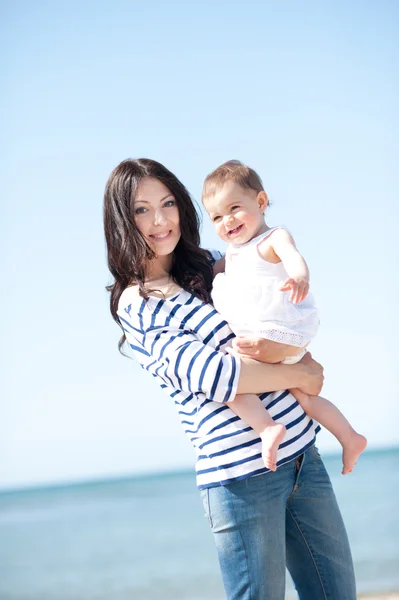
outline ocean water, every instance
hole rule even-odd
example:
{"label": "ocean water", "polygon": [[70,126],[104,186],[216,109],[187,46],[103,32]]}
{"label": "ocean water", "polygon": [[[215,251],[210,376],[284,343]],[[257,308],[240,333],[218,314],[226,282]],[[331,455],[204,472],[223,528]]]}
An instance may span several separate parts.
{"label": "ocean water", "polygon": [[[0,600],[222,600],[224,596],[213,541],[195,485],[194,473],[167,474],[52,488],[42,488],[0,494]],[[326,457],[325,462],[334,486],[348,530],[354,557],[359,592],[399,591],[399,523],[398,519],[399,465],[399,449],[366,452],[351,475],[344,477],[340,475],[340,457]],[[287,599],[296,598],[292,585],[287,582]]]}

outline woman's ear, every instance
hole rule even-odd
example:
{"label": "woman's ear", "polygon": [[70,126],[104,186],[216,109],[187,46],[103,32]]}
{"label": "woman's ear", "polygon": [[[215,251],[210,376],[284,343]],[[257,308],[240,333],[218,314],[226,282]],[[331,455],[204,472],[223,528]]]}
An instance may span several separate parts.
{"label": "woman's ear", "polygon": [[258,206],[262,214],[266,211],[268,204],[268,197],[265,191],[260,191],[257,196],[257,200]]}

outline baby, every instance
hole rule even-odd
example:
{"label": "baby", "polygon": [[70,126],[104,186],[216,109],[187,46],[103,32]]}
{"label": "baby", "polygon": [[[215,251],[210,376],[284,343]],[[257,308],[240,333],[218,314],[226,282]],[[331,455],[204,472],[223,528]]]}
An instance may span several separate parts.
{"label": "baby", "polygon": [[[309,270],[290,233],[283,227],[268,228],[263,216],[268,205],[268,198],[260,178],[255,171],[235,159],[225,163],[208,175],[204,183],[203,202],[220,238],[228,243],[225,259],[225,272],[217,274],[214,280],[212,296],[215,307],[229,324],[236,335],[265,338],[285,353],[285,363],[296,363],[306,354],[306,347],[316,334],[319,320],[313,297],[309,292]],[[331,432],[341,444],[343,449],[343,474],[350,473],[367,444],[366,438],[356,432],[335,405],[321,397],[310,397],[299,390],[290,390],[305,412]],[[251,395],[239,395],[228,406],[258,433],[262,440],[262,455],[266,468],[276,471],[277,450],[284,438],[286,430],[284,424],[274,421],[265,409],[260,399]]]}

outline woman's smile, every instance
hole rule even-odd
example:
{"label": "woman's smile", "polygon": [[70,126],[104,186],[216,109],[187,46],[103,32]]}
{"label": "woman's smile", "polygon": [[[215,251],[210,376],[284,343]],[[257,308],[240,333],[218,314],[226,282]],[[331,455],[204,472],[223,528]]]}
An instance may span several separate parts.
{"label": "woman's smile", "polygon": [[169,231],[155,233],[153,234],[149,234],[149,237],[157,241],[161,241],[165,240],[171,236],[172,232],[172,230],[167,230]]}

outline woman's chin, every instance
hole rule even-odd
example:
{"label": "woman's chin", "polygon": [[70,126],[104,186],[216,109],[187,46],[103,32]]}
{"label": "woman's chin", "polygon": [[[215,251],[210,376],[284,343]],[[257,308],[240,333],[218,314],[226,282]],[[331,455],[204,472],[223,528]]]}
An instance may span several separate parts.
{"label": "woman's chin", "polygon": [[172,253],[173,253],[180,239],[180,234],[179,236],[171,234],[168,238],[163,240],[159,240],[159,241],[147,238],[149,244],[152,250],[153,250],[157,257],[163,256],[167,256]]}
{"label": "woman's chin", "polygon": [[176,247],[177,243],[173,243],[175,244],[166,244],[164,245],[152,244],[151,247],[154,252],[156,257],[158,258],[165,257],[172,255]]}

